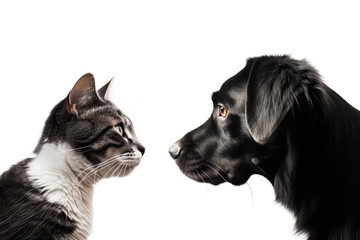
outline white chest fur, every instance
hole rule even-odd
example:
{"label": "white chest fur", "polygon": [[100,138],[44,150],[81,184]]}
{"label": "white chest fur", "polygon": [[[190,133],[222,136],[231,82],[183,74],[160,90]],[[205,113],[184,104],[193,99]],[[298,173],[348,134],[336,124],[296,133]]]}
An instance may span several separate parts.
{"label": "white chest fur", "polygon": [[87,238],[91,230],[92,218],[92,208],[93,184],[88,181],[80,181],[79,174],[83,173],[85,169],[91,169],[91,165],[85,158],[74,152],[74,151],[69,145],[62,143],[57,144],[45,144],[38,155],[29,163],[27,173],[31,182],[34,184],[34,187],[43,189],[46,200],[52,203],[57,203],[64,206],[64,210],[70,218],[77,222],[77,226],[73,234],[67,239],[82,240]]}

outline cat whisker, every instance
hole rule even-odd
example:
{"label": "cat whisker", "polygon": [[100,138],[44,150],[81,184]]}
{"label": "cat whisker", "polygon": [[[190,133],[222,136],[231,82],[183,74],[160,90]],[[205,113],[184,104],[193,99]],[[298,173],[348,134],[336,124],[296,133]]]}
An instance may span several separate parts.
{"label": "cat whisker", "polygon": [[[115,165],[107,172],[111,174],[110,175],[109,177],[113,177],[117,175],[114,175],[116,174],[119,168],[119,166],[122,164],[117,164]],[[106,178],[107,173],[106,173],[104,178]],[[119,177],[120,175],[120,174],[118,175]]]}
{"label": "cat whisker", "polygon": [[[85,181],[88,177],[92,176],[92,174],[96,172],[96,168],[100,167],[98,165],[94,170],[94,166],[91,166],[87,168],[82,171],[78,174],[76,179],[74,180],[74,184],[76,180],[77,184],[73,186],[77,189],[81,186],[83,181]],[[83,172],[84,173],[87,172],[85,175],[86,176],[82,176]],[[95,183],[95,180],[94,181]]]}
{"label": "cat whisker", "polygon": [[[113,170],[113,168],[118,166],[123,168],[127,168],[126,163],[135,162],[138,160],[129,159],[129,153],[124,153],[126,154],[120,154],[109,158],[100,162],[95,168],[95,165],[92,165],[84,169],[79,173],[76,176],[76,178],[71,184],[76,190],[80,188],[83,182],[87,180],[90,176],[94,176],[93,183],[96,183],[97,178],[101,179],[107,177],[107,174]],[[109,167],[116,162],[116,164],[115,165],[111,167],[105,175],[101,175],[100,172],[105,169]],[[120,171],[120,175],[123,170],[122,168]],[[114,175],[115,171],[112,175]]]}
{"label": "cat whisker", "polygon": [[[117,155],[102,161],[96,168],[98,168],[102,166],[102,165],[110,162],[114,160],[116,161],[123,162],[134,162],[134,160],[130,160],[128,159],[128,155],[124,154],[119,154],[121,155]],[[93,169],[94,166],[92,165],[82,170],[78,175],[77,173],[77,178],[81,178],[79,177],[85,172],[90,169]],[[91,174],[91,171],[90,172]]]}
{"label": "cat whisker", "polygon": [[123,164],[118,166],[119,176],[126,173],[126,171],[128,167],[126,164]]}
{"label": "cat whisker", "polygon": [[[86,176],[94,170],[94,165],[89,166],[88,168],[86,168],[80,172],[77,176],[78,179],[80,179],[82,174],[87,171],[87,170],[92,169],[89,173],[86,174],[84,178],[86,178]],[[118,156],[115,156],[104,161],[98,164],[99,165],[95,168],[99,168],[102,164],[109,163],[107,162],[111,161],[121,155],[116,155]]]}
{"label": "cat whisker", "polygon": [[[81,183],[83,180],[83,179],[87,177],[87,175],[91,174],[94,170],[94,166],[92,165],[84,169],[79,173],[77,174],[75,182],[76,181],[80,182],[79,183],[80,185]],[[81,175],[84,173],[87,172],[83,178],[81,178]],[[86,171],[91,170],[88,172]]]}
{"label": "cat whisker", "polygon": [[113,169],[117,168],[120,164],[121,166],[121,163],[117,165],[115,163],[112,167],[111,165],[113,164],[110,164],[111,167],[110,168],[105,174],[103,177],[104,178],[106,178],[108,173],[110,173]]}
{"label": "cat whisker", "polygon": [[[102,162],[95,168],[92,168],[95,166],[91,166],[92,169],[83,177],[79,179],[82,179],[78,182],[78,186],[76,187],[79,187],[83,181],[84,182],[87,178],[93,175],[91,174],[94,174],[94,180],[95,182],[96,174],[96,173],[100,172],[103,169],[107,167],[113,163],[113,161],[116,161],[115,157],[114,159],[112,159],[110,158],[109,160]],[[84,172],[83,170],[82,172]]]}
{"label": "cat whisker", "polygon": [[[129,156],[118,155],[113,157],[112,157],[102,162],[95,168],[92,166],[84,170],[78,175],[78,179],[82,179],[78,182],[77,188],[84,181],[90,176],[94,175],[94,183],[98,174],[96,174],[102,171],[104,169],[110,167],[112,164],[117,163],[113,166],[112,166],[104,176],[99,176],[102,178],[106,178],[107,174],[112,171],[114,167],[120,166],[127,167],[125,163],[136,162],[138,162],[136,160],[132,160],[127,158]],[[89,171],[86,175],[81,178],[81,174],[90,168],[94,168],[93,169]]]}

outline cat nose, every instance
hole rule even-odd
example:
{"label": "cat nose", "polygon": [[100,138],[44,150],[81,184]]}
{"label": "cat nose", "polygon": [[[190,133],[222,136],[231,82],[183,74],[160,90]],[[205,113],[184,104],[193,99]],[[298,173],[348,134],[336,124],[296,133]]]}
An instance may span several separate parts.
{"label": "cat nose", "polygon": [[142,156],[144,155],[145,151],[145,147],[143,145],[139,144],[137,144],[137,149],[141,152]]}
{"label": "cat nose", "polygon": [[181,151],[180,145],[177,141],[176,143],[172,145],[169,149],[169,153],[170,155],[173,159],[177,159],[180,155]]}
{"label": "cat nose", "polygon": [[144,155],[145,151],[145,146],[144,148],[143,146],[139,148],[139,150],[142,154],[142,157]]}

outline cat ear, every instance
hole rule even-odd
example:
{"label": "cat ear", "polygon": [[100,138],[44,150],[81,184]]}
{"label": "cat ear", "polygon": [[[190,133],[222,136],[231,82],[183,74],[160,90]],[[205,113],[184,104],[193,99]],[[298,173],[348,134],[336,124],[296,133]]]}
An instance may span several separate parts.
{"label": "cat ear", "polygon": [[76,83],[68,95],[67,100],[67,106],[68,112],[72,114],[77,116],[78,115],[78,111],[77,107],[84,102],[85,102],[95,97],[98,98],[96,91],[95,84],[94,76],[90,73],[86,73],[88,74],[83,75]]}
{"label": "cat ear", "polygon": [[113,77],[110,81],[98,90],[98,93],[101,98],[105,100],[107,96],[108,90],[114,78]]}

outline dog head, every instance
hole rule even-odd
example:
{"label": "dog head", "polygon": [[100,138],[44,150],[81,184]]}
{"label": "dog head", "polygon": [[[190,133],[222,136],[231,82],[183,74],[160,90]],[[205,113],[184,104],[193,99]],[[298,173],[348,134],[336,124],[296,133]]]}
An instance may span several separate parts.
{"label": "dog head", "polygon": [[276,171],[287,152],[287,129],[296,108],[304,104],[310,105],[312,92],[314,89],[318,89],[319,77],[316,71],[304,60],[294,60],[287,56],[264,56],[249,59],[244,69],[226,81],[219,90],[212,95],[213,111],[209,119],[199,127],[190,132],[170,147],[169,152],[185,175],[197,181],[210,183],[216,185],[226,181],[236,185],[244,184],[252,174],[262,174],[272,182]]}

